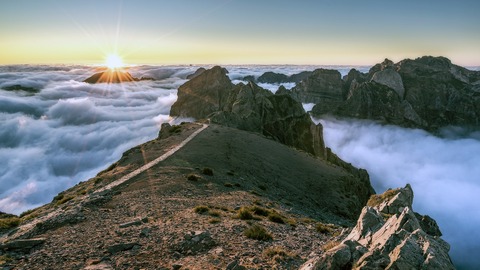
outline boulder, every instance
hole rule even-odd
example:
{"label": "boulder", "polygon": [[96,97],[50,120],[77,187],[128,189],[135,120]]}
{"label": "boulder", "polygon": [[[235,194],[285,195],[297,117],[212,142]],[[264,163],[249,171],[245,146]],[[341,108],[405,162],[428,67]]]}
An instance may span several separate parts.
{"label": "boulder", "polygon": [[327,251],[321,256],[309,261],[310,269],[342,269],[347,267],[354,269],[455,269],[448,254],[450,246],[440,238],[441,233],[431,217],[418,215],[412,209],[413,193],[409,184],[405,188],[388,191],[380,195],[374,195],[364,208],[355,226],[347,237],[338,245]]}
{"label": "boulder", "polygon": [[216,243],[211,236],[210,232],[206,231],[194,231],[196,232],[191,232],[185,235],[183,240],[177,246],[177,251],[183,254],[193,255],[210,249],[216,245]]}
{"label": "boulder", "polygon": [[0,250],[20,251],[25,252],[26,252],[39,245],[43,244],[46,240],[45,238],[33,238],[29,239],[19,239],[8,242],[0,245]]}

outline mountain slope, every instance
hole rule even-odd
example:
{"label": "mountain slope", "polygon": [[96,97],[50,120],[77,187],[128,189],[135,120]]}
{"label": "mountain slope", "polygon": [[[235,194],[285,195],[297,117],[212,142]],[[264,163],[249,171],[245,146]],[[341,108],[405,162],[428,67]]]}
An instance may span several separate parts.
{"label": "mountain slope", "polygon": [[[275,265],[283,268],[298,267],[304,262],[313,248],[317,249],[343,230],[337,225],[328,226],[328,232],[320,232],[315,229],[318,222],[352,225],[372,191],[368,179],[361,179],[341,167],[268,139],[258,134],[215,125],[210,126],[168,159],[106,193],[96,200],[90,200],[88,195],[149,161],[169,149],[200,127],[195,124],[184,124],[180,126],[169,127],[165,125],[158,139],[144,144],[129,151],[113,166],[96,177],[62,193],[62,198],[72,198],[64,202],[57,200],[29,214],[32,221],[56,209],[65,214],[76,208],[74,218],[58,218],[50,222],[45,221],[35,226],[36,230],[23,236],[42,240],[34,247],[15,248],[4,244],[2,252],[10,258],[9,265],[32,269],[51,267],[55,269],[101,269],[96,267],[102,266],[118,269],[132,269],[136,267],[150,269],[188,265],[191,269],[222,268],[235,261],[254,267],[265,267]],[[247,238],[243,232],[254,225],[261,225],[272,235],[273,240],[260,241]],[[252,220],[239,219],[239,212],[246,210],[254,215]],[[282,250],[290,254],[273,261],[275,251]],[[2,240],[14,241],[5,235]],[[192,239],[201,239],[199,244]],[[81,195],[87,189],[87,195]]]}

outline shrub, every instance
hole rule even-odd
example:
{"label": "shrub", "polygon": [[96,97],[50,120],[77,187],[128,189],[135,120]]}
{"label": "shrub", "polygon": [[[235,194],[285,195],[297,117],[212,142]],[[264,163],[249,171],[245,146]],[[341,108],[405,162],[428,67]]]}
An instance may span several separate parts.
{"label": "shrub", "polygon": [[260,189],[264,191],[268,188],[264,185],[258,185],[259,189]]}
{"label": "shrub", "polygon": [[207,168],[203,168],[202,172],[204,175],[213,176],[213,170],[211,168],[205,167]]}
{"label": "shrub", "polygon": [[180,133],[182,128],[180,125],[176,125],[172,126],[169,130],[169,133]]}
{"label": "shrub", "polygon": [[329,242],[328,242],[322,246],[322,249],[325,251],[327,251],[335,247],[341,243],[338,241],[331,241]]}
{"label": "shrub", "polygon": [[389,200],[395,196],[399,191],[398,189],[390,189],[381,194],[375,194],[370,197],[366,205],[372,207],[377,206],[383,202]]}
{"label": "shrub", "polygon": [[205,214],[209,212],[209,207],[207,206],[201,205],[194,207],[194,212],[200,214]]}
{"label": "shrub", "polygon": [[62,194],[61,199],[57,200],[56,205],[61,205],[73,199],[75,197],[73,196],[63,196]]}
{"label": "shrub", "polygon": [[285,259],[295,257],[295,255],[285,250],[285,248],[278,246],[274,246],[276,247],[270,247],[264,250],[263,254],[267,257],[272,258],[276,257],[274,258]]}
{"label": "shrub", "polygon": [[0,219],[0,231],[7,230],[16,227],[20,224],[20,218],[13,216],[14,217],[9,217]]}
{"label": "shrub", "polygon": [[213,210],[209,210],[208,214],[213,217],[220,217],[221,215],[222,214],[218,211]]}
{"label": "shrub", "polygon": [[252,211],[255,215],[264,216],[268,216],[270,213],[271,212],[267,209],[257,206],[254,206],[250,209],[252,209]]}
{"label": "shrub", "polygon": [[197,181],[201,178],[197,175],[195,174],[190,174],[187,176],[187,180],[192,181]]}
{"label": "shrub", "polygon": [[242,220],[248,220],[253,219],[253,216],[249,209],[245,207],[243,207],[239,209],[237,213],[237,217],[241,219]]}
{"label": "shrub", "polygon": [[272,235],[263,227],[259,225],[253,225],[245,230],[244,233],[247,238],[264,241],[271,240],[273,239]]}
{"label": "shrub", "polygon": [[327,224],[319,223],[317,223],[316,228],[317,232],[324,234],[328,234],[333,232],[334,230],[332,226]]}
{"label": "shrub", "polygon": [[207,221],[211,224],[216,224],[221,222],[221,220],[217,218],[212,218]]}
{"label": "shrub", "polygon": [[286,223],[285,222],[282,216],[277,213],[273,212],[271,212],[268,216],[268,220],[271,220],[269,221],[282,224]]}

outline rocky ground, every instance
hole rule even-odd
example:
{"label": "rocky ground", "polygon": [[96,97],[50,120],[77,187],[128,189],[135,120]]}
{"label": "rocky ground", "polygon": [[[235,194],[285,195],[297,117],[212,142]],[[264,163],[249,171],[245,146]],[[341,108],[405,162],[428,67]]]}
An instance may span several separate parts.
{"label": "rocky ground", "polygon": [[[345,179],[350,182],[356,179],[334,164],[324,163],[312,156],[277,143],[256,134],[213,125],[168,159],[117,188],[97,202],[83,205],[76,216],[82,217],[63,224],[44,226],[28,237],[39,239],[38,245],[32,248],[28,244],[26,250],[4,246],[1,257],[4,269],[163,269],[226,269],[242,269],[234,264],[255,269],[279,268],[284,269],[297,268],[310,257],[323,251],[323,246],[334,240],[348,230],[337,224],[352,225],[352,219],[342,216],[342,208],[351,206],[344,204],[327,205],[341,200],[335,196],[337,185],[327,185],[328,179]],[[73,208],[85,201],[87,196],[113,180],[154,159],[198,129],[198,124],[184,124],[165,131],[159,138],[128,151],[121,160],[94,178],[60,194],[51,204],[36,210],[23,218],[35,218],[58,208]],[[319,168],[308,165],[296,175],[287,172],[284,178],[280,166],[286,171],[297,163],[315,162]],[[308,175],[313,178],[304,187],[286,189]],[[246,236],[246,229],[259,229],[261,241]],[[244,148],[243,155],[236,155],[239,147]],[[323,208],[337,208],[339,211],[328,211]],[[259,154],[271,149],[264,157]],[[236,143],[242,137],[245,144]],[[321,183],[315,186],[314,181]]]}

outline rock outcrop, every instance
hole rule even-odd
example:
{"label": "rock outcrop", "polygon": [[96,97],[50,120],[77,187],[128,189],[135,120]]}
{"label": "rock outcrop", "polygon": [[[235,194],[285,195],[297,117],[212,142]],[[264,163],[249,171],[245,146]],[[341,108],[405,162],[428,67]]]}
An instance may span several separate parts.
{"label": "rock outcrop", "polygon": [[310,71],[302,71],[302,72],[288,76],[284,74],[272,72],[266,72],[264,73],[256,79],[252,76],[247,76],[243,78],[243,80],[248,81],[250,81],[262,83],[269,83],[273,84],[293,82],[298,83],[303,80],[310,76],[313,73]]}
{"label": "rock outcrop", "polygon": [[190,79],[189,80],[194,78],[198,76],[204,72],[205,70],[206,72],[206,69],[202,67],[201,67],[197,69],[194,73],[187,76],[186,79]]}
{"label": "rock outcrop", "polygon": [[275,95],[253,83],[233,85],[226,75],[228,71],[218,66],[206,71],[178,88],[178,99],[171,109],[170,116],[192,117],[198,119],[209,118],[212,122],[239,129],[261,133],[282,143],[324,158],[325,152],[321,125],[315,125],[303,108],[301,104],[288,95]]}
{"label": "rock outcrop", "polygon": [[388,59],[372,67],[369,72],[365,74],[353,69],[341,80],[335,71],[316,71],[309,77],[292,89],[295,99],[305,103],[315,103],[316,105],[312,110],[312,115],[319,116],[326,114],[375,120],[410,127],[417,127],[429,130],[435,130],[446,125],[458,125],[477,126],[480,122],[480,71],[471,71],[453,64],[447,58],[426,56],[413,60],[407,59],[395,64]]}
{"label": "rock outcrop", "polygon": [[380,195],[374,195],[363,209],[358,220],[357,224],[343,241],[327,251],[320,257],[312,259],[305,264],[302,269],[415,269],[455,269],[448,254],[450,246],[440,238],[441,234],[436,222],[428,216],[423,216],[414,212],[412,208],[413,198],[413,192],[409,184],[405,188],[387,191]]}
{"label": "rock outcrop", "polygon": [[[92,84],[101,83],[113,83],[132,82],[139,81],[142,79],[135,78],[129,73],[127,71],[117,70],[110,70],[110,69],[103,72],[96,73],[88,78],[84,80],[84,82]],[[153,80],[150,78],[141,78],[144,80]]]}

